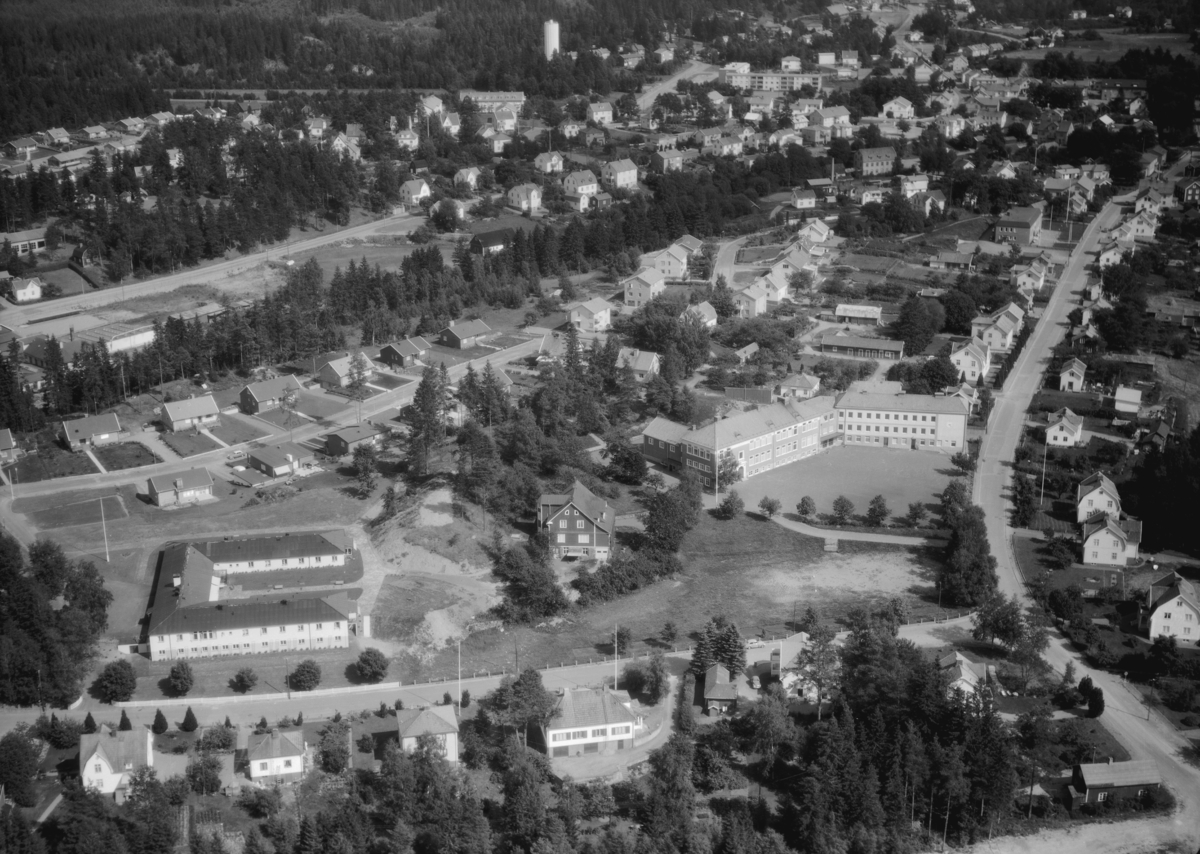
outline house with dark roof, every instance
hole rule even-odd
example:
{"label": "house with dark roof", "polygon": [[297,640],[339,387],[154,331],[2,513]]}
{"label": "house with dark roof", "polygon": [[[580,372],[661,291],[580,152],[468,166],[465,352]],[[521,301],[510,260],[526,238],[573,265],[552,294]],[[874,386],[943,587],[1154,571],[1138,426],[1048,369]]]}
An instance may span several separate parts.
{"label": "house with dark roof", "polygon": [[818,344],[821,353],[825,354],[874,359],[897,360],[903,358],[903,342],[889,339],[864,337],[851,335],[839,330],[836,334],[826,334],[819,339]]}
{"label": "house with dark roof", "polygon": [[148,481],[148,497],[157,506],[171,506],[202,501],[213,497],[213,479],[207,468],[199,467],[182,472],[151,477]]}
{"label": "house with dark roof", "polygon": [[1172,572],[1151,583],[1147,591],[1146,598],[1139,615],[1139,624],[1151,640],[1161,636],[1174,637],[1180,643],[1196,644],[1200,639],[1200,602],[1193,584],[1176,573]]}
{"label": "house with dark roof", "polygon": [[398,342],[385,344],[380,351],[379,360],[393,368],[401,368],[410,367],[425,359],[431,345],[423,337],[417,336]]}
{"label": "house with dark roof", "polygon": [[249,777],[254,781],[262,784],[299,782],[304,776],[307,747],[302,731],[282,732],[275,727],[268,732],[250,734],[247,741],[246,760]]}
{"label": "house with dark roof", "polygon": [[294,594],[269,593],[235,599],[229,575],[278,569],[316,569],[344,565],[353,545],[342,531],[264,536],[170,543],[162,550],[146,623],[145,640],[152,661],[283,652],[303,653],[310,650],[348,647],[351,624],[357,617],[356,605],[350,597],[356,590]]}
{"label": "house with dark roof", "polygon": [[457,323],[452,323],[439,333],[443,345],[449,347],[460,349],[469,349],[474,347],[485,338],[494,334],[490,327],[481,320],[470,320]]}
{"label": "house with dark roof", "polygon": [[736,710],[738,695],[736,685],[731,682],[729,671],[723,664],[713,664],[705,673],[705,680],[703,697],[704,711],[708,714],[722,714]]}
{"label": "house with dark roof", "polygon": [[655,464],[669,471],[678,469],[681,462],[680,448],[685,437],[690,430],[687,425],[656,416],[644,429],[641,435],[642,441],[642,452],[648,463]]}
{"label": "house with dark roof", "polygon": [[1111,757],[1106,762],[1075,765],[1072,771],[1071,781],[1067,788],[1067,794],[1073,810],[1087,803],[1101,804],[1121,800],[1142,799],[1152,791],[1158,790],[1162,784],[1162,778],[1154,760],[1132,760],[1115,763]]}
{"label": "house with dark roof", "polygon": [[353,453],[355,449],[361,446],[378,446],[381,441],[384,431],[372,424],[366,423],[344,428],[330,433],[325,436],[325,453],[330,456],[341,457]]}
{"label": "house with dark roof", "polygon": [[1082,563],[1093,565],[1124,567],[1137,560],[1142,536],[1142,522],[1128,517],[1119,519],[1112,516],[1099,515],[1090,519],[1084,523],[1082,531]]}
{"label": "house with dark roof", "polygon": [[411,753],[416,750],[421,738],[431,738],[436,743],[443,758],[453,765],[459,761],[459,726],[456,712],[454,706],[433,706],[428,708],[399,710],[396,714],[397,728],[401,750]]}
{"label": "house with dark roof", "polygon": [[271,478],[278,478],[294,474],[306,465],[312,463],[315,457],[313,452],[288,441],[277,446],[268,446],[252,450],[248,456],[248,466]]}
{"label": "house with dark roof", "polygon": [[469,242],[468,247],[471,252],[477,254],[495,254],[508,247],[513,241],[515,234],[512,227],[477,233]]}
{"label": "house with dark roof", "polygon": [[248,414],[256,414],[277,408],[286,395],[298,393],[301,389],[299,381],[291,374],[249,384],[241,390],[239,400],[242,411]]}
{"label": "house with dark roof", "polygon": [[1032,207],[1014,207],[1005,212],[999,219],[995,228],[995,238],[997,242],[1008,242],[1020,245],[1032,245],[1037,243],[1040,237],[1043,225],[1043,213],[1040,208]]}
{"label": "house with dark roof", "polygon": [[204,427],[214,426],[220,423],[220,410],[212,394],[192,398],[164,403],[161,421],[165,429],[171,432],[190,429],[198,430]]}
{"label": "house with dark roof", "polygon": [[612,537],[615,526],[615,512],[604,499],[598,497],[578,481],[574,481],[570,492],[563,494],[543,494],[539,500],[537,514],[538,527],[547,531],[550,539],[550,548],[553,555],[560,558],[571,557],[595,558],[600,561],[607,561],[610,554]]}
{"label": "house with dark roof", "polygon": [[552,718],[544,725],[545,743],[552,759],[594,754],[609,754],[631,749],[634,743],[634,738],[644,730],[644,717],[627,692],[600,688],[572,688],[562,690]]}
{"label": "house with dark roof", "polygon": [[123,803],[128,793],[129,782],[134,772],[143,767],[153,767],[152,732],[143,725],[136,725],[130,730],[116,730],[103,723],[95,733],[83,733],[80,738],[79,765],[83,788],[114,796],[118,803]]}
{"label": "house with dark roof", "polygon": [[80,451],[89,446],[95,447],[120,442],[124,437],[116,414],[108,413],[74,420],[61,422],[58,434],[68,450]]}

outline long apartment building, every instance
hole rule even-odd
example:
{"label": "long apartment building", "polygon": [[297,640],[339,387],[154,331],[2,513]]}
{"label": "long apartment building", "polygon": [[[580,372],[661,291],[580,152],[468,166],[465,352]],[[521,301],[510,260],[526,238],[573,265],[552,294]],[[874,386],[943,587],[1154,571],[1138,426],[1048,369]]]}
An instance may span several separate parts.
{"label": "long apartment building", "polygon": [[965,448],[969,405],[958,396],[903,394],[899,383],[856,384],[836,399],[827,395],[803,401],[774,403],[738,412],[696,428],[656,417],[642,433],[642,450],[646,460],[669,470],[692,469],[710,487],[718,462],[727,451],[735,457],[745,478],[812,456],[837,445],[868,446],[956,453]]}
{"label": "long apartment building", "polygon": [[282,652],[304,652],[315,649],[348,648],[351,625],[357,616],[356,606],[346,591],[304,594],[278,593],[239,597],[230,585],[230,574],[342,567],[353,553],[353,541],[342,531],[229,538],[219,540],[171,543],[164,547],[146,625],[145,647],[152,661]]}
{"label": "long apartment building", "polygon": [[833,397],[820,397],[808,400],[776,403],[736,412],[703,426],[692,428],[660,418],[654,419],[643,432],[643,454],[648,460],[671,470],[692,469],[705,485],[711,485],[719,460],[728,452],[736,459],[745,478],[813,455],[838,443]]}
{"label": "long apartment building", "polygon": [[822,75],[818,73],[791,72],[779,70],[752,71],[748,68],[734,62],[732,67],[723,68],[718,73],[719,82],[741,89],[749,89],[757,91],[796,91],[808,85],[819,92],[822,86]]}

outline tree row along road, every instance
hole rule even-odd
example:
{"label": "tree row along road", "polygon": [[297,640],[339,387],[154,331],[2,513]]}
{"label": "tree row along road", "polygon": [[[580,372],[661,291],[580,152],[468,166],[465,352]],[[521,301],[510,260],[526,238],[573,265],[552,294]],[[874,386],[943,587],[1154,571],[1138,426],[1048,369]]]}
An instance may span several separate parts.
{"label": "tree row along road", "polygon": [[[107,288],[72,297],[24,306],[10,307],[0,313],[0,323],[14,330],[42,320],[69,312],[94,308],[113,302],[163,291],[187,284],[201,283],[227,277],[252,268],[271,259],[307,251],[344,240],[372,235],[385,225],[392,226],[410,219],[415,229],[420,220],[407,214],[386,218],[343,229],[337,229],[285,244],[278,244],[258,252],[160,277]],[[19,335],[33,334],[37,330],[21,329]]]}
{"label": "tree row along road", "polygon": [[[1087,674],[1104,692],[1106,708],[1101,721],[1135,759],[1153,759],[1180,804],[1174,816],[1109,824],[1084,825],[1067,831],[1046,832],[1029,837],[996,839],[979,846],[980,852],[1042,852],[1053,849],[1058,854],[1122,854],[1182,847],[1194,852],[1200,837],[1197,819],[1200,814],[1200,773],[1183,761],[1183,753],[1189,746],[1187,740],[1159,715],[1148,710],[1129,686],[1112,674],[1087,667],[1063,636],[1055,633],[1046,658],[1058,672],[1074,661],[1080,678]],[[1074,305],[1073,297],[1087,282],[1086,264],[1093,260],[1101,235],[1120,221],[1120,206],[1110,202],[1090,224],[1071,257],[1032,336],[1002,390],[981,447],[973,500],[985,510],[989,540],[998,562],[999,590],[1032,605],[1011,548],[1010,506],[1007,498],[1014,457],[1029,406],[1053,349],[1064,335],[1067,316]]]}

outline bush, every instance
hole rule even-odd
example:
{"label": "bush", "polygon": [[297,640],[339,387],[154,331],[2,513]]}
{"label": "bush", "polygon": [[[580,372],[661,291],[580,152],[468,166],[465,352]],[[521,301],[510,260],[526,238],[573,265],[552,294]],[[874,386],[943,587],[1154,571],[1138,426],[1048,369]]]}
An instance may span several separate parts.
{"label": "bush", "polygon": [[357,671],[360,678],[365,681],[375,683],[380,682],[386,676],[389,665],[389,659],[379,650],[375,648],[367,648],[360,653],[357,663]]}
{"label": "bush", "polygon": [[105,666],[93,684],[93,693],[103,702],[110,703],[123,702],[131,699],[136,688],[136,675],[130,662],[123,659],[111,662]]}
{"label": "bush", "polygon": [[357,739],[356,746],[359,752],[367,754],[373,754],[375,749],[375,741],[373,736],[369,733],[364,733]]}
{"label": "bush", "polygon": [[233,688],[243,694],[247,693],[257,685],[258,678],[254,670],[248,667],[244,667],[238,670],[233,680]]}
{"label": "bush", "polygon": [[782,505],[778,499],[771,497],[763,497],[759,503],[759,510],[769,519],[780,512]]}
{"label": "bush", "polygon": [[281,809],[282,801],[281,795],[278,789],[267,789],[243,787],[236,804],[254,818],[265,819],[277,813]]}
{"label": "bush", "polygon": [[465,689],[462,692],[460,703],[460,707],[464,709],[468,708],[470,704],[471,700],[471,696],[469,690]]}
{"label": "bush", "polygon": [[190,665],[187,661],[179,660],[172,665],[168,678],[168,682],[172,692],[176,696],[184,696],[190,691],[194,684],[194,674]]}
{"label": "bush", "polygon": [[236,746],[236,733],[233,729],[222,726],[211,726],[207,727],[196,745],[199,751],[207,753],[219,753],[232,752]]}
{"label": "bush", "polygon": [[717,514],[720,518],[728,520],[741,515],[745,510],[744,502],[736,490],[731,489],[718,505],[718,510]]}
{"label": "bush", "polygon": [[298,664],[291,674],[291,686],[294,690],[309,691],[314,689],[320,684],[321,676],[320,666],[313,659],[305,659]]}
{"label": "bush", "polygon": [[803,519],[809,519],[816,511],[816,507],[814,499],[810,496],[805,495],[797,505],[797,513]]}

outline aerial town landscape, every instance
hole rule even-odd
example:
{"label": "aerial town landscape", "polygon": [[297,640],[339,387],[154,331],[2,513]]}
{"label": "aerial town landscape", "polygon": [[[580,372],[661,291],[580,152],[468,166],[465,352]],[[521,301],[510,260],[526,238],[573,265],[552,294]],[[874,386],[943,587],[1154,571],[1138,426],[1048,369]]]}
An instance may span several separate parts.
{"label": "aerial town landscape", "polygon": [[1000,0],[710,2],[430,0],[10,0],[0,14],[0,853],[43,854],[906,854],[950,848],[1007,853],[1196,852],[1200,825],[1200,1]]}

